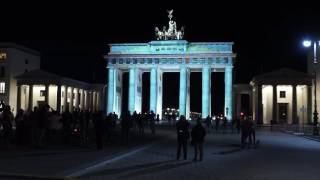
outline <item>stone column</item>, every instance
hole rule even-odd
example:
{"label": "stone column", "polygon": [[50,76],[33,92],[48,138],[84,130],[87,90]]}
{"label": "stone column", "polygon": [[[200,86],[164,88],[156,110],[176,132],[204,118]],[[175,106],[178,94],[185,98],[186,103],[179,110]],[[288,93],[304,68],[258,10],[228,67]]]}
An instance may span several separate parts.
{"label": "stone column", "polygon": [[115,79],[114,75],[115,73],[115,69],[111,67],[111,68],[108,69],[108,95],[106,101],[107,99],[107,111],[106,109],[107,114],[112,113],[114,110],[115,88]]}
{"label": "stone column", "polygon": [[262,85],[258,85],[257,88],[257,112],[256,110],[257,114],[257,123],[259,124],[263,124],[263,118],[262,120],[263,114],[262,99]]}
{"label": "stone column", "polygon": [[211,116],[211,68],[208,66],[204,66],[202,69],[202,118],[206,118],[207,116]]}
{"label": "stone column", "polygon": [[128,100],[129,98],[128,107],[128,108],[131,114],[135,111],[138,113],[141,112],[142,108],[142,71],[136,68],[130,68],[129,71],[129,95]]}
{"label": "stone column", "polygon": [[273,84],[273,96],[272,94],[273,100],[273,105],[272,109],[273,115],[273,120],[274,122],[278,122],[277,113],[277,103],[278,105],[277,100],[277,96],[278,98],[277,91],[277,85],[275,84]]}
{"label": "stone column", "polygon": [[57,100],[56,99],[57,102],[56,107],[56,111],[59,113],[61,113],[61,85],[58,84],[57,87],[57,92],[56,96]]}
{"label": "stone column", "polygon": [[99,91],[97,91],[96,96],[96,107],[97,111],[98,111],[102,110],[100,108],[100,95]]}
{"label": "stone column", "polygon": [[80,100],[79,97],[79,88],[76,88],[75,97],[75,106],[78,110],[79,106],[79,102]]}
{"label": "stone column", "polygon": [[135,111],[135,68],[130,68],[129,71],[129,86],[128,90],[129,88],[128,103],[128,110],[129,110],[131,114]]}
{"label": "stone column", "polygon": [[29,84],[29,95],[28,106],[29,110],[33,110],[33,84]]}
{"label": "stone column", "polygon": [[298,123],[297,120],[297,89],[296,91],[297,85],[295,84],[293,85],[292,86],[292,124],[296,124]]}
{"label": "stone column", "polygon": [[151,69],[150,76],[150,106],[149,110],[154,112],[155,114],[157,111],[157,69],[156,67],[152,67]]}
{"label": "stone column", "polygon": [[187,100],[187,77],[188,71],[186,67],[184,66],[180,68],[180,72],[179,93],[179,112],[180,116],[182,115],[186,117],[187,116],[186,112]]}
{"label": "stone column", "polygon": [[163,94],[163,73],[158,67],[157,74],[157,103],[156,114],[159,114],[159,118],[162,119],[162,110]]}
{"label": "stone column", "polygon": [[49,105],[49,84],[45,84],[45,104]]}
{"label": "stone column", "polygon": [[70,87],[71,91],[70,96],[69,108],[69,112],[73,112],[73,106],[74,95],[73,91],[74,93],[74,88],[72,87]]}
{"label": "stone column", "polygon": [[187,87],[187,91],[186,102],[186,119],[190,119],[190,72],[188,68],[187,70],[187,72],[186,76],[187,75],[186,79],[187,85],[186,83]]}
{"label": "stone column", "polygon": [[159,115],[160,120],[162,117],[162,71],[156,67],[152,67],[150,74],[150,111],[152,111],[156,114],[160,114]]}
{"label": "stone column", "polygon": [[308,123],[311,123],[312,121],[312,86],[309,86],[308,84],[307,89],[307,119]]}
{"label": "stone column", "polygon": [[93,91],[92,94],[92,108],[95,113],[96,111],[96,105],[95,107],[96,103],[96,91]]}
{"label": "stone column", "polygon": [[232,119],[232,113],[233,115],[232,106],[232,83],[233,85],[232,76],[232,66],[226,66],[225,69],[225,116],[226,116],[228,121],[231,121]]}
{"label": "stone column", "polygon": [[21,85],[17,85],[17,105],[16,112],[18,112],[21,108]]}
{"label": "stone column", "polygon": [[[87,110],[88,110],[88,97],[87,90],[84,90],[84,109]],[[108,102],[107,101],[107,103],[108,103]]]}
{"label": "stone column", "polygon": [[65,113],[69,107],[67,107],[67,103],[68,93],[68,86],[65,86],[64,96],[64,100],[63,107],[64,105],[63,110]]}
{"label": "stone column", "polygon": [[86,109],[84,107],[84,91],[85,90],[81,89],[81,93],[80,102],[81,110],[82,110]]}

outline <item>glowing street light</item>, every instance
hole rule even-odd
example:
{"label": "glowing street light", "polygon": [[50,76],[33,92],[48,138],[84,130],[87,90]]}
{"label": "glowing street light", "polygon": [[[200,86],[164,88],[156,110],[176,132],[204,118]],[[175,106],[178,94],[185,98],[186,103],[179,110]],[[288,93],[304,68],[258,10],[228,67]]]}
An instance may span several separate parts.
{"label": "glowing street light", "polygon": [[[317,41],[312,42],[311,40],[304,40],[303,42],[303,46],[308,48],[309,47],[313,44],[313,59],[314,67],[313,72],[314,70],[314,104],[313,121],[314,126],[313,131],[313,135],[319,135],[319,131],[317,126],[318,124],[318,120],[317,103],[316,95],[317,85],[317,77],[316,73],[317,57]],[[318,45],[320,46],[320,41],[318,41]]]}
{"label": "glowing street light", "polygon": [[310,40],[304,40],[303,42],[303,46],[306,47],[310,47],[312,43],[312,41]]}

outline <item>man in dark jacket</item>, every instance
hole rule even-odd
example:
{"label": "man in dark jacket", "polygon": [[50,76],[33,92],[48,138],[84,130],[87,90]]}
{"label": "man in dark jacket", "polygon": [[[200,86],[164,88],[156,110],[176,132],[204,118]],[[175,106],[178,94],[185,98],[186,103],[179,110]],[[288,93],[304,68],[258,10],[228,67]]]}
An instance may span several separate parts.
{"label": "man in dark jacket", "polygon": [[194,159],[192,160],[196,161],[197,159],[198,154],[200,154],[199,160],[202,161],[203,157],[203,146],[204,138],[206,134],[205,128],[203,127],[201,123],[201,119],[199,118],[198,117],[196,126],[194,126],[191,132],[191,136],[192,138],[191,142],[194,147]]}
{"label": "man in dark jacket", "polygon": [[177,148],[177,160],[179,160],[181,152],[181,148],[183,148],[184,158],[185,161],[187,158],[187,148],[188,140],[190,135],[189,134],[189,124],[183,115],[181,115],[179,120],[176,124],[177,134],[177,139],[178,143]]}

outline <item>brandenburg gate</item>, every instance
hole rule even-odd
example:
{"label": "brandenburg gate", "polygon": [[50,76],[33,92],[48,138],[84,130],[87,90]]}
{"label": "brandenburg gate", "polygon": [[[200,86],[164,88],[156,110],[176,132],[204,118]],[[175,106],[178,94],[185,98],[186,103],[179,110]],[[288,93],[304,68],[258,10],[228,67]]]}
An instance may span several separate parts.
{"label": "brandenburg gate", "polygon": [[190,42],[183,40],[184,28],[179,31],[177,30],[176,22],[172,20],[172,9],[169,13],[169,26],[168,30],[164,27],[162,31],[155,27],[156,37],[157,40],[146,43],[132,43],[110,44],[110,52],[104,57],[107,62],[108,76],[107,84],[108,88],[106,113],[114,112],[118,114],[122,112],[121,108],[122,98],[122,82],[122,74],[129,71],[129,80],[128,109],[130,113],[137,112],[141,112],[142,108],[142,73],[146,72],[150,72],[150,110],[162,117],[162,110],[163,72],[180,72],[179,89],[179,114],[185,116],[188,120],[190,109],[190,72],[202,72],[202,119],[211,115],[211,72],[224,72],[225,76],[225,115],[229,121],[232,119],[232,80],[233,60],[235,56],[232,49],[233,42]]}

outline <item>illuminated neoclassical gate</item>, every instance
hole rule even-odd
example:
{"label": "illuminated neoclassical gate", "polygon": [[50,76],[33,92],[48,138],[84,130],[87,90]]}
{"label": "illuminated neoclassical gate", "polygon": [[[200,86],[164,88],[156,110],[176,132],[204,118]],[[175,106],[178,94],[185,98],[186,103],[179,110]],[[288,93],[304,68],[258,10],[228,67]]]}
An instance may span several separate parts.
{"label": "illuminated neoclassical gate", "polygon": [[175,22],[171,20],[169,12],[169,27],[168,31],[159,32],[158,27],[156,30],[158,40],[147,43],[132,43],[110,44],[110,52],[105,57],[107,64],[108,73],[107,113],[112,112],[121,113],[122,81],[122,72],[129,72],[129,84],[128,109],[131,113],[135,111],[141,112],[142,108],[142,72],[150,72],[150,110],[162,116],[162,79],[163,72],[180,72],[179,91],[179,113],[189,118],[190,104],[190,80],[190,72],[202,72],[202,117],[204,118],[211,114],[211,72],[225,72],[225,114],[230,121],[232,117],[232,77],[233,59],[235,55],[232,50],[233,42],[189,42],[181,39],[183,34],[183,29],[180,31],[171,28],[176,28]]}

